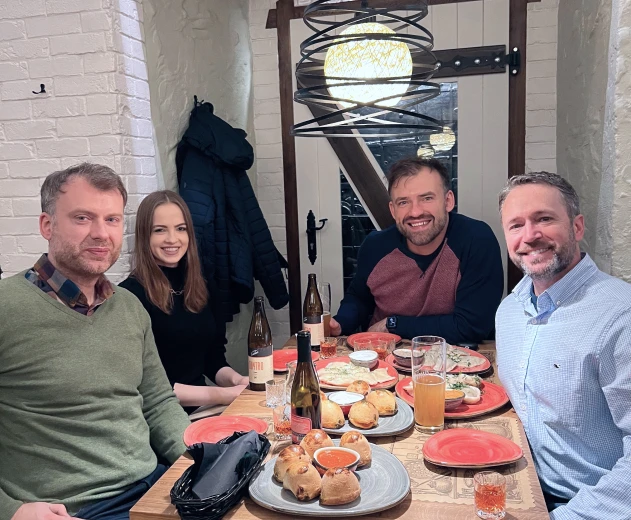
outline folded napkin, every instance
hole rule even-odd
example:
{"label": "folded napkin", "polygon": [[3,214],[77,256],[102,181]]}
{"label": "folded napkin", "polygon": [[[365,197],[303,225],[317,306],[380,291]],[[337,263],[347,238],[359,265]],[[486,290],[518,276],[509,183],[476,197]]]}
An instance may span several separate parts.
{"label": "folded napkin", "polygon": [[253,466],[257,464],[264,449],[263,443],[256,431],[252,430],[229,443],[223,444],[201,443],[192,445],[188,450],[194,460],[194,464],[191,470],[190,477],[192,484],[191,488],[193,496],[199,499],[207,499],[227,492],[245,476]]}

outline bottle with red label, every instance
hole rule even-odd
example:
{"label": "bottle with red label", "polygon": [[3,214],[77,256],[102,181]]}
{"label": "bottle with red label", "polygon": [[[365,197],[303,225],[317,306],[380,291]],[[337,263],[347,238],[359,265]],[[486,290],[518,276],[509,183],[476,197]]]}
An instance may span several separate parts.
{"label": "bottle with red label", "polygon": [[249,389],[255,391],[264,391],[266,382],[273,379],[273,344],[271,330],[265,314],[264,301],[263,297],[257,296],[254,300],[254,310],[248,336],[248,361]]}
{"label": "bottle with red label", "polygon": [[321,406],[319,382],[313,364],[311,353],[311,335],[309,331],[301,331],[297,333],[298,355],[298,360],[291,390],[291,420],[292,442],[298,444],[311,429],[321,429]]}

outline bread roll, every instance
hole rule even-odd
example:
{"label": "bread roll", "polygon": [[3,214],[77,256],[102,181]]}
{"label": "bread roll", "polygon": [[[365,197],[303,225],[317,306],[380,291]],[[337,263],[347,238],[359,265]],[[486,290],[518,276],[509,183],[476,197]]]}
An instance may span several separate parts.
{"label": "bread roll", "polygon": [[289,465],[283,479],[283,488],[292,492],[298,500],[305,501],[313,499],[319,496],[321,491],[321,480],[320,475],[314,466],[309,462],[295,461]]}
{"label": "bread roll", "polygon": [[379,415],[375,406],[367,401],[365,400],[353,404],[348,415],[349,421],[352,425],[362,429],[368,429],[377,426]]}
{"label": "bread roll", "polygon": [[273,473],[274,478],[278,481],[282,483],[285,474],[289,465],[294,462],[305,462],[310,463],[311,459],[309,456],[301,446],[292,444],[281,451],[276,460]]}
{"label": "bread roll", "polygon": [[320,395],[321,401],[325,401],[329,399],[328,398],[326,394],[321,390],[320,391]]}
{"label": "bread roll", "polygon": [[316,450],[323,447],[330,447],[334,446],[333,442],[326,432],[320,429],[311,429],[305,436],[301,442],[300,445],[312,459]]}
{"label": "bread roll", "polygon": [[357,452],[360,456],[358,467],[364,466],[370,463],[372,459],[371,448],[369,443],[364,435],[357,431],[352,430],[343,434],[340,440],[340,446]]}
{"label": "bread roll", "polygon": [[366,397],[367,401],[375,406],[380,416],[389,416],[394,415],[397,411],[397,405],[395,397],[391,391],[380,389],[370,392]]}
{"label": "bread roll", "polygon": [[325,428],[331,428],[335,429],[340,428],[345,424],[344,414],[340,406],[332,401],[328,400],[321,403],[321,412],[322,426]]}
{"label": "bread roll", "polygon": [[360,495],[361,491],[359,481],[353,472],[346,468],[331,468],[327,470],[322,479],[321,486],[320,503],[323,505],[338,505],[347,504],[357,499]]}
{"label": "bread roll", "polygon": [[367,381],[360,380],[356,380],[348,386],[346,390],[349,392],[353,392],[361,394],[365,396],[370,392],[370,386]]}

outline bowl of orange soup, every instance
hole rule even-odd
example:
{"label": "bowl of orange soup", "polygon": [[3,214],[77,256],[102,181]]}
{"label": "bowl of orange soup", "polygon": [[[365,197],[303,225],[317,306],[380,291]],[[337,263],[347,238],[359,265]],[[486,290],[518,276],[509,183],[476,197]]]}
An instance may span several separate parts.
{"label": "bowl of orange soup", "polygon": [[339,447],[324,447],[315,451],[313,461],[314,465],[320,474],[323,475],[329,468],[346,468],[351,471],[355,471],[358,465],[360,458],[359,453],[347,448]]}

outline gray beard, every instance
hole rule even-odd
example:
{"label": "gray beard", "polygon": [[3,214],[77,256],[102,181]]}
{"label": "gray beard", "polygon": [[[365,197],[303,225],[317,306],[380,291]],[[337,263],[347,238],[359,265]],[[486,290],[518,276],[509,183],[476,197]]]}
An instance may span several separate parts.
{"label": "gray beard", "polygon": [[526,275],[537,281],[546,281],[551,279],[568,268],[574,257],[574,253],[576,246],[576,240],[573,230],[571,230],[571,236],[567,243],[554,252],[553,259],[547,264],[543,270],[534,270],[534,265],[533,267],[526,265],[520,257],[511,257],[512,262]]}

